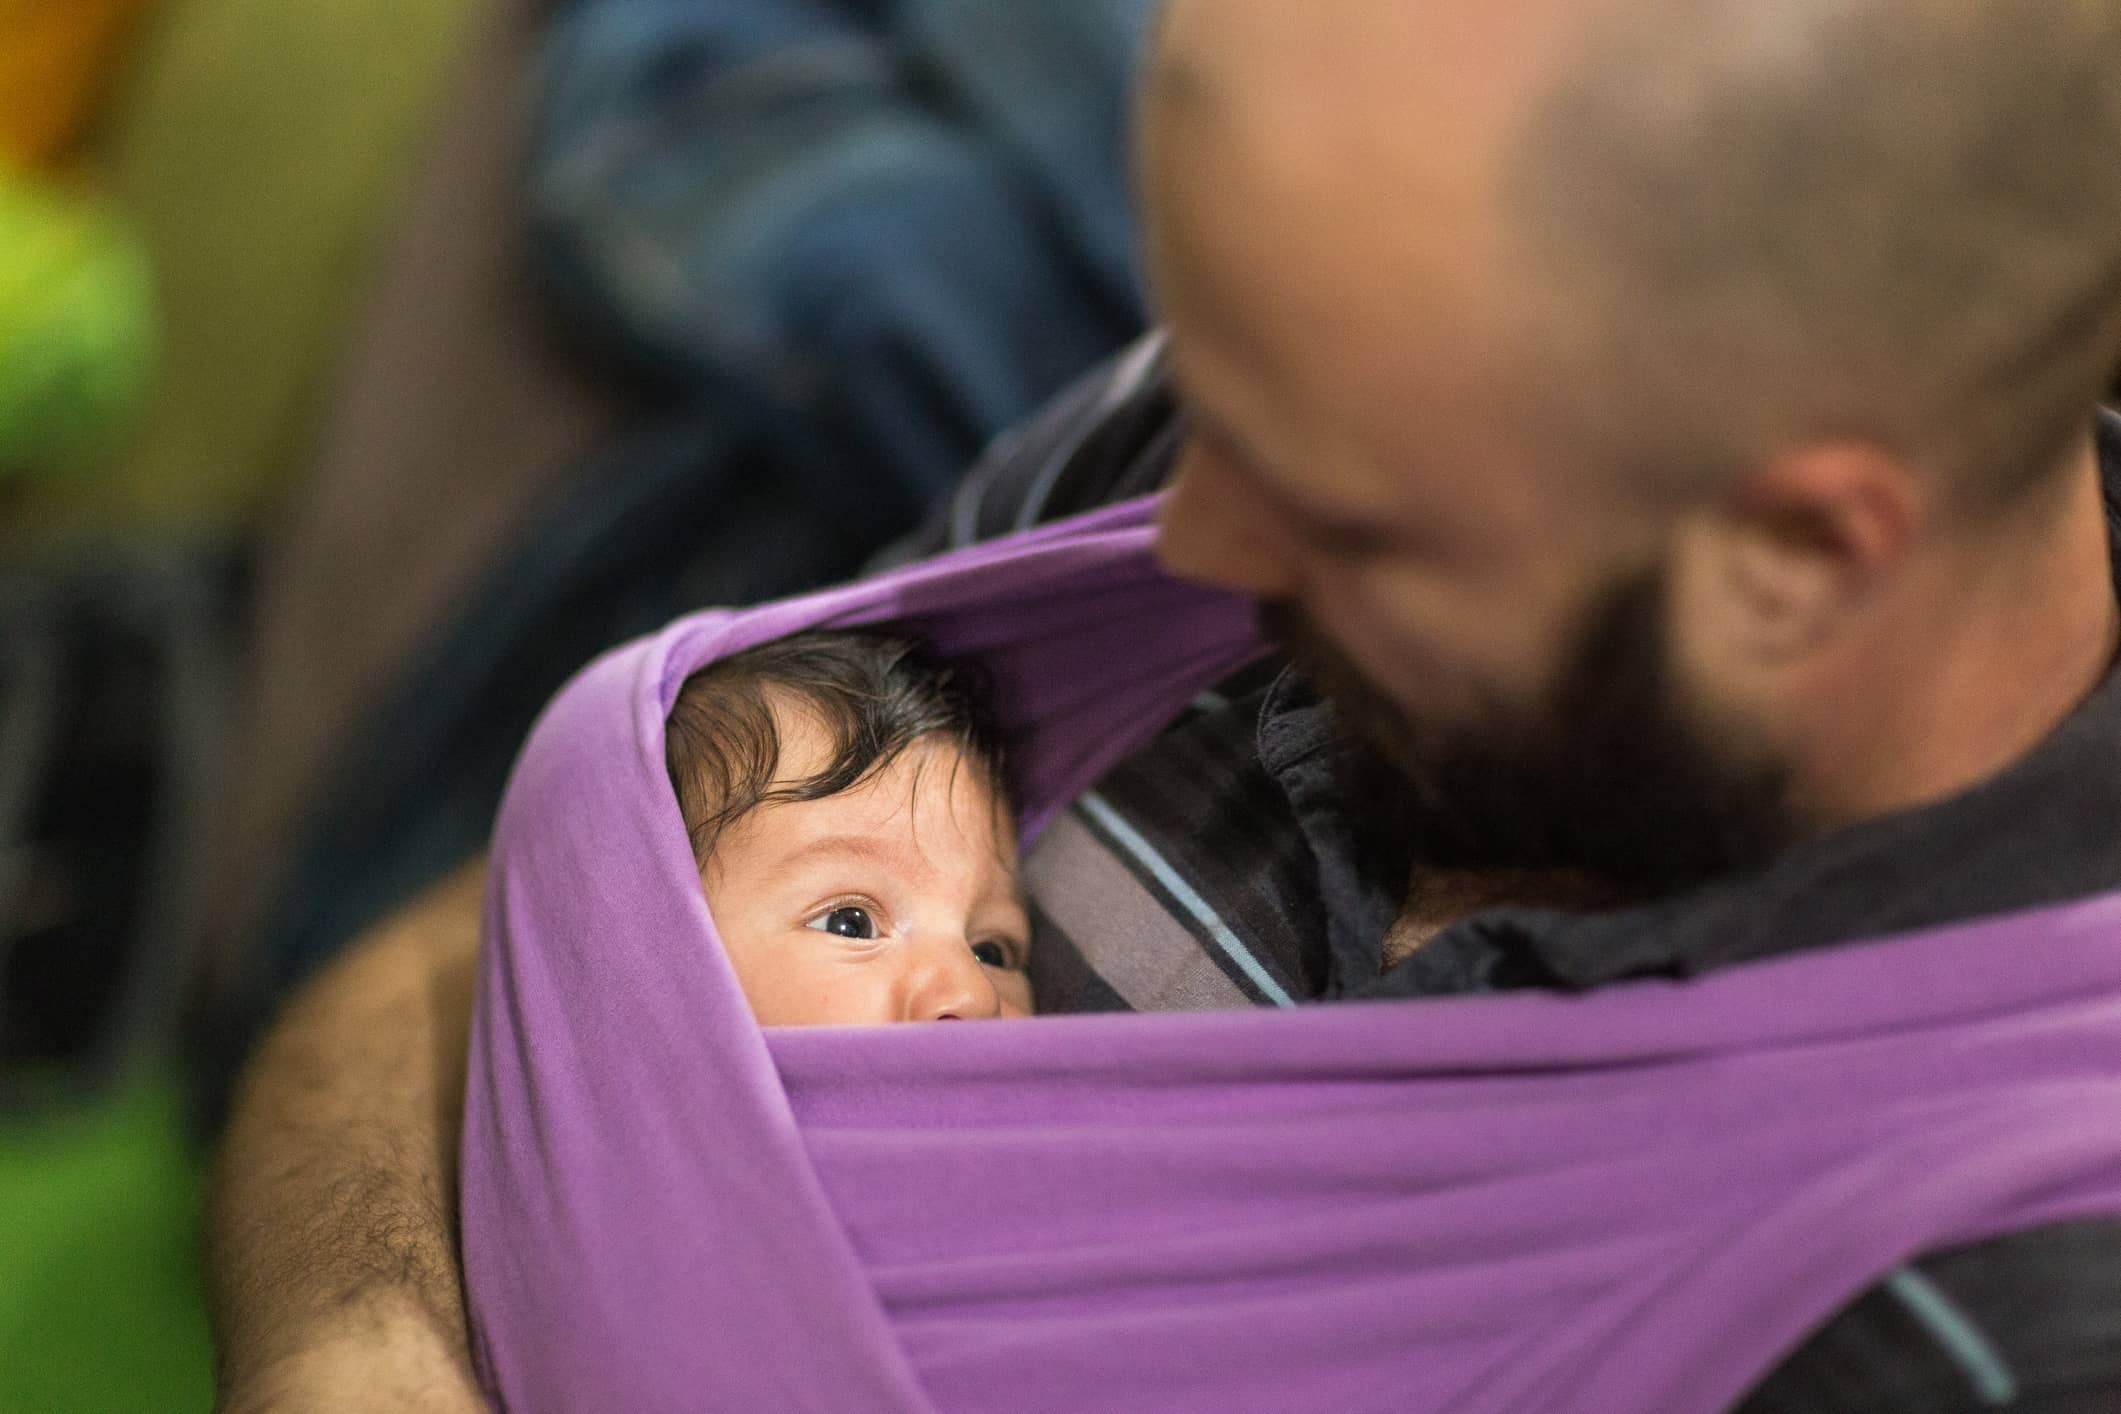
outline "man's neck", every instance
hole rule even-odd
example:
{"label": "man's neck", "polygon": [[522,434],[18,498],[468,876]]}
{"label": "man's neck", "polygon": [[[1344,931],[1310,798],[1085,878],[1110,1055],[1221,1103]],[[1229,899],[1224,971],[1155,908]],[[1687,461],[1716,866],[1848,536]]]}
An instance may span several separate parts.
{"label": "man's neck", "polygon": [[1503,869],[1486,871],[1428,870],[1417,870],[1407,898],[1384,941],[1380,971],[1389,971],[1440,933],[1473,913],[1499,906],[1530,906],[1586,911],[1616,907],[1634,901],[1603,882],[1576,871]]}
{"label": "man's neck", "polygon": [[1814,750],[1798,762],[1799,812],[1818,834],[1957,795],[2001,772],[2033,750],[2091,695],[2112,668],[2121,639],[2121,610],[2115,598],[2111,536],[2095,453],[2088,441],[2046,512],[1944,556],[1925,572],[1931,583],[1908,612],[1848,658],[1809,727]]}

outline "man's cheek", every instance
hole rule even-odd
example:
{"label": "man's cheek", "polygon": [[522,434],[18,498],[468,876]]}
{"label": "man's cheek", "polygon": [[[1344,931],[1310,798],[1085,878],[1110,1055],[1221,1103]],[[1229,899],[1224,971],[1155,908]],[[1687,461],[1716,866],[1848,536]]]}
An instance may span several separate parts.
{"label": "man's cheek", "polygon": [[1358,684],[1360,695],[1368,699],[1367,714],[1374,716],[1388,715],[1411,729],[1455,729],[1477,725],[1484,705],[1496,696],[1484,686],[1485,676],[1475,665],[1441,654],[1427,637],[1383,637],[1354,644],[1344,658],[1344,674]]}

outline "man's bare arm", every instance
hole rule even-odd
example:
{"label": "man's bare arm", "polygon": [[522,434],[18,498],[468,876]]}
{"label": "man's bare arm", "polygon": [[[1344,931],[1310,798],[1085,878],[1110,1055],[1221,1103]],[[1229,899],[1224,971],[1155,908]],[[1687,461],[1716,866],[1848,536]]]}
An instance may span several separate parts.
{"label": "man's bare arm", "polygon": [[309,1410],[473,1411],[485,1409],[472,1378],[456,1242],[457,1157],[484,868],[480,860],[449,876],[368,937],[296,997],[247,1068],[222,1150],[209,1213],[209,1261],[224,1414],[305,1414]]}

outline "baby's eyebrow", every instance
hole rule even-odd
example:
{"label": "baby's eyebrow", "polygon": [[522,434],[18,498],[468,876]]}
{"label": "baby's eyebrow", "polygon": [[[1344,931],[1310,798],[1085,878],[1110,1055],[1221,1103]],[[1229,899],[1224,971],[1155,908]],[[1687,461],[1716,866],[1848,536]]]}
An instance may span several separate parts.
{"label": "baby's eyebrow", "polygon": [[870,863],[888,865],[899,861],[898,851],[871,836],[847,834],[820,837],[796,848],[783,857],[783,865],[794,865],[808,862],[815,858],[855,858]]}

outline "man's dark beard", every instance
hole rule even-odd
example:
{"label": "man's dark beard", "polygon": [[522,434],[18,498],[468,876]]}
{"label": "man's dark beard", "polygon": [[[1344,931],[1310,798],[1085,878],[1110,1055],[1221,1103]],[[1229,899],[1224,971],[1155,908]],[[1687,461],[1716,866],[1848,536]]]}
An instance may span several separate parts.
{"label": "man's dark beard", "polygon": [[1797,834],[1786,803],[1787,773],[1765,758],[1716,749],[1677,699],[1665,646],[1663,577],[1650,572],[1623,582],[1604,598],[1542,714],[1490,709],[1480,726],[1441,730],[1409,721],[1290,603],[1271,604],[1262,611],[1265,623],[1348,725],[1336,769],[1357,833],[1406,864],[1467,871],[1524,870],[1586,875],[1630,898],[1652,898],[1763,862]]}

